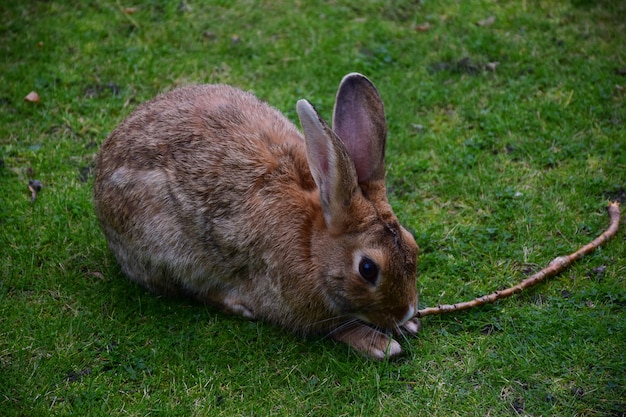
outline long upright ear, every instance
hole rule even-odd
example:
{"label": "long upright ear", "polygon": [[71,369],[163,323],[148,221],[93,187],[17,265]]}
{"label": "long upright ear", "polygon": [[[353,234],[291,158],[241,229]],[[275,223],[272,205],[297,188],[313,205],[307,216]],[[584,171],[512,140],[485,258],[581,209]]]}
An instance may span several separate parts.
{"label": "long upright ear", "polygon": [[377,90],[370,80],[358,73],[350,73],[343,78],[338,89],[333,115],[333,130],[342,140],[355,165],[359,183],[366,183],[385,179],[385,165],[384,161],[387,130],[383,103]]}
{"label": "long upright ear", "polygon": [[306,100],[298,100],[296,109],[300,119],[305,138],[307,157],[311,172],[319,190],[321,203],[326,224],[330,229],[339,230],[344,225],[347,218],[347,207],[358,188],[357,177],[353,162],[344,145],[334,132],[320,117],[312,105]]}

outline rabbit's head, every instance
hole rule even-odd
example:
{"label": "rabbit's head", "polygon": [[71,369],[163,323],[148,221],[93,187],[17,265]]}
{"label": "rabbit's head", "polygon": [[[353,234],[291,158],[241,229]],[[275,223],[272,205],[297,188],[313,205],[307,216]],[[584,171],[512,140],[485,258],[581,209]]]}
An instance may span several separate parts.
{"label": "rabbit's head", "polygon": [[335,102],[332,130],[320,117],[308,100],[299,100],[297,110],[305,136],[308,161],[312,175],[318,187],[324,226],[314,231],[312,250],[313,262],[322,266],[319,279],[325,280],[326,295],[331,308],[342,317],[359,319],[378,328],[396,330],[414,316],[417,310],[416,269],[418,247],[410,233],[400,225],[387,200],[385,186],[385,158],[386,125],[383,104],[375,87],[367,78],[359,74],[349,74],[341,81]]}

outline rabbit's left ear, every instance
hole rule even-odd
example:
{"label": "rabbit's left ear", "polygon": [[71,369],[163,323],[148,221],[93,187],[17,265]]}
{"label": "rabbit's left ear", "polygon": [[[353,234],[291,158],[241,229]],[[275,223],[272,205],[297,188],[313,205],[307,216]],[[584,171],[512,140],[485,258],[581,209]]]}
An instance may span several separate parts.
{"label": "rabbit's left ear", "polygon": [[346,208],[358,189],[357,176],[351,157],[342,142],[318,114],[312,105],[306,100],[298,100],[296,107],[297,112],[300,119],[305,138],[307,158],[310,170],[319,190],[321,204],[326,224],[329,228],[337,231],[341,229],[347,220],[347,213]]}
{"label": "rabbit's left ear", "polygon": [[350,73],[343,78],[338,88],[333,115],[333,130],[343,142],[355,165],[359,183],[367,183],[385,179],[385,165],[384,161],[387,130],[383,103],[377,90],[371,81],[363,75],[356,73]]}

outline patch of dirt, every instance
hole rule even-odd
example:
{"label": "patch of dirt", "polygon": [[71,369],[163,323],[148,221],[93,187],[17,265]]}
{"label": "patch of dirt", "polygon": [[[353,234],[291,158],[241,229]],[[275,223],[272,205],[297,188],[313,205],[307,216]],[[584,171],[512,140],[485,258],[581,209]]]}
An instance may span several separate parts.
{"label": "patch of dirt", "polygon": [[448,71],[454,73],[474,75],[478,75],[482,70],[485,66],[483,64],[477,63],[469,57],[464,57],[459,60],[455,62],[436,62],[429,65],[429,71],[433,73],[444,71]]}
{"label": "patch of dirt", "polygon": [[480,331],[482,335],[491,335],[498,332],[502,331],[502,329],[500,326],[493,324],[488,324],[484,326],[483,326]]}
{"label": "patch of dirt", "polygon": [[87,86],[84,91],[85,96],[89,98],[96,98],[100,97],[105,93],[110,92],[114,96],[118,96],[120,92],[120,86],[114,83],[109,83],[105,85],[103,84],[95,84]]}
{"label": "patch of dirt", "polygon": [[75,382],[79,380],[84,376],[91,374],[92,371],[91,368],[87,368],[77,372],[72,370],[68,371],[66,375],[66,378],[68,382]]}
{"label": "patch of dirt", "polygon": [[608,190],[603,192],[603,197],[611,201],[616,201],[620,203],[622,205],[626,203],[626,190],[622,187],[616,190]]}

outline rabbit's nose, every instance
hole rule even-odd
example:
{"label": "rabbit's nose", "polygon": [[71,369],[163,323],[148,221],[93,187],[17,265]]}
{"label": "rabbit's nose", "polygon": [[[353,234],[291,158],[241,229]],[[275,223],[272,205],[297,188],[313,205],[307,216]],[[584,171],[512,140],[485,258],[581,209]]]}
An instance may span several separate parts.
{"label": "rabbit's nose", "polygon": [[409,305],[409,307],[404,317],[400,320],[399,325],[402,326],[415,316],[416,312],[416,310],[414,306],[413,305]]}

